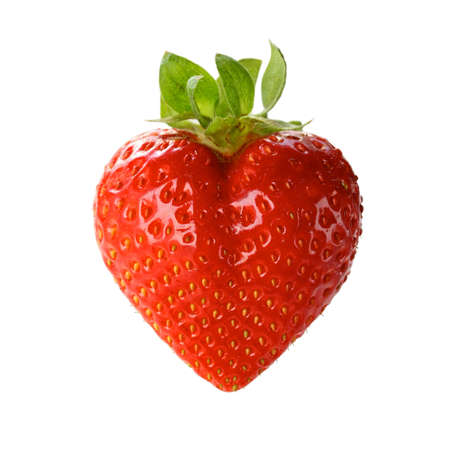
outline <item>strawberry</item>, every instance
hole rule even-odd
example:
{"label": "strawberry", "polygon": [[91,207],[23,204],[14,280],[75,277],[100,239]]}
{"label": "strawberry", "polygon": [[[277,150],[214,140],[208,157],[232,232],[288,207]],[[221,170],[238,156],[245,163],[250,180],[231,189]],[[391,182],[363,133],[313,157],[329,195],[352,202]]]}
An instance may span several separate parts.
{"label": "strawberry", "polygon": [[256,80],[261,62],[255,59],[237,60],[217,54],[216,63],[220,76],[216,81],[204,69],[181,57],[168,53],[163,56],[160,71],[162,121],[173,127],[146,132],[125,143],[110,161],[98,186],[94,207],[97,238],[104,261],[124,293],[160,337],[201,376],[225,392],[240,389],[269,367],[327,306],[348,277],[361,231],[361,201],[356,177],[341,152],[324,139],[301,131],[305,124],[268,119],[267,114],[279,98],[285,84],[286,68],[281,51],[271,43],[271,58],[262,81],[263,113],[251,116]]}

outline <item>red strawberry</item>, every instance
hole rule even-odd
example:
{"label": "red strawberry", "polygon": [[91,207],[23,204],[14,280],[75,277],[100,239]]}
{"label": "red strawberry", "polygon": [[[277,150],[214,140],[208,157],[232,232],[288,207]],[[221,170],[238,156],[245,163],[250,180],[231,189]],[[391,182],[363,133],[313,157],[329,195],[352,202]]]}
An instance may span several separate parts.
{"label": "red strawberry", "polygon": [[300,122],[288,123],[266,119],[267,112],[278,99],[284,86],[285,66],[280,51],[272,44],[272,57],[262,82],[264,111],[260,116],[250,116],[254,86],[260,63],[256,60],[236,61],[221,55],[215,57],[221,78],[216,82],[201,68],[182,58],[167,53],[163,58],[160,78],[163,114],[170,114],[164,120],[178,129],[152,131],[139,135],[121,147],[108,165],[98,187],[94,209],[98,242],[105,262],[123,291],[157,333],[200,375],[222,390],[229,391],[241,388],[251,381],[281,355],[292,341],[299,337],[329,303],[348,276],[361,230],[361,203],[356,176],[340,152],[324,139],[303,133]]}

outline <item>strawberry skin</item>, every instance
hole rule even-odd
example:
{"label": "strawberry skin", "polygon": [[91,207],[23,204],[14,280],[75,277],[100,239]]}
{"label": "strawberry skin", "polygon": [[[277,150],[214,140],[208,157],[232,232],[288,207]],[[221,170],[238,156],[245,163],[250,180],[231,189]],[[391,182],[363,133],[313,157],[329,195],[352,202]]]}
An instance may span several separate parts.
{"label": "strawberry skin", "polygon": [[256,140],[231,157],[225,158],[196,141],[186,131],[156,130],[139,135],[121,147],[107,166],[98,187],[94,207],[97,240],[105,263],[126,296],[163,340],[201,376],[224,391],[233,391],[245,386],[277,359],[326,307],[348,277],[361,231],[361,201],[356,177],[341,152],[323,138],[297,131],[281,132]]}

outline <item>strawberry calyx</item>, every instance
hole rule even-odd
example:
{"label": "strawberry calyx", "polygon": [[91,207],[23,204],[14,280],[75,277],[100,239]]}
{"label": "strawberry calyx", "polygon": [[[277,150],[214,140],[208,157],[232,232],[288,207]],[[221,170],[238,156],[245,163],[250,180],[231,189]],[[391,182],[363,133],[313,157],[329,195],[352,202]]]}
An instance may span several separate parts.
{"label": "strawberry calyx", "polygon": [[215,61],[219,76],[216,80],[203,68],[183,57],[167,52],[163,56],[160,67],[159,78],[161,97],[160,118],[150,121],[164,123],[176,129],[186,131],[194,135],[196,140],[225,156],[231,156],[246,144],[279,131],[290,130],[302,130],[307,123],[296,121],[287,122],[268,118],[268,114],[280,98],[286,82],[286,63],[280,50],[271,42],[271,57],[263,76],[261,84],[263,111],[258,114],[252,114],[255,94],[255,87],[262,61],[250,58],[237,60],[222,54],[216,54]]}

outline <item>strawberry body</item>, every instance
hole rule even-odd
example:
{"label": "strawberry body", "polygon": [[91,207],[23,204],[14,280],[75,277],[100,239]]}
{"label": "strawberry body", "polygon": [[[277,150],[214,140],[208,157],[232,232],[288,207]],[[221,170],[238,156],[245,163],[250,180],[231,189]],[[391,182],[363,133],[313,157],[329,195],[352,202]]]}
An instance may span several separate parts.
{"label": "strawberry body", "polygon": [[281,132],[256,140],[231,157],[225,158],[191,138],[189,133],[173,130],[157,130],[139,135],[120,148],[107,167],[97,190],[94,208],[97,238],[104,261],[124,293],[161,338],[200,375],[222,390],[229,391],[243,388],[284,352],[290,343],[300,336],[329,303],[348,276],[361,230],[361,201],[356,177],[340,151],[322,138],[296,131]]}

